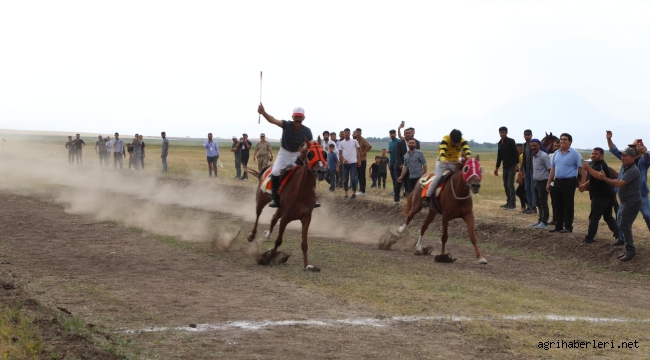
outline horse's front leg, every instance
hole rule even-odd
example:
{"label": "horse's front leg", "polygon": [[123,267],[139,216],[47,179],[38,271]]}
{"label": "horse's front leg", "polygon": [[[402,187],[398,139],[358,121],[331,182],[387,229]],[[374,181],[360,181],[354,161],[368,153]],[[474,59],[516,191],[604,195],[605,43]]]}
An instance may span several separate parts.
{"label": "horse's front leg", "polygon": [[301,247],[303,254],[304,266],[304,270],[315,272],[319,272],[320,268],[314,266],[309,264],[308,257],[308,231],[311,220],[311,214],[306,216],[301,219],[302,227],[302,240]]}
{"label": "horse's front leg", "polygon": [[268,240],[280,216],[280,209],[277,209],[272,218],[269,230],[266,230],[264,233],[264,237],[267,241]]}
{"label": "horse's front leg", "polygon": [[406,219],[405,220],[402,225],[397,228],[397,234],[403,234],[412,221],[415,215],[419,213],[422,209],[422,200],[417,194],[419,194],[419,191],[416,193],[416,191],[412,191],[412,193],[408,196],[412,196],[412,204]]}
{"label": "horse's front leg", "polygon": [[[256,205],[256,220],[253,228],[249,234],[248,233],[247,240],[250,242],[254,241],[256,236],[257,226],[258,226],[259,218],[265,206],[268,201],[265,201],[264,195],[263,193],[261,197],[259,193],[257,194]],[[260,191],[259,189],[258,192]]]}
{"label": "horse's front leg", "polygon": [[470,238],[475,250],[478,260],[479,258],[479,263],[484,265],[488,263],[486,259],[481,254],[477,244],[477,239],[475,231],[475,221],[473,213],[466,214],[464,217]]}
{"label": "horse's front leg", "polygon": [[449,218],[443,215],[442,218],[442,229],[441,244],[442,242],[441,251],[441,255],[445,255],[445,249],[446,243],[448,239],[448,228]]}
{"label": "horse's front leg", "polygon": [[428,213],[421,227],[419,236],[418,240],[416,244],[416,254],[418,255],[422,254],[426,255],[430,254],[432,248],[428,247],[422,248],[421,241],[422,243],[423,236],[428,227],[434,219],[437,212],[430,208]]}

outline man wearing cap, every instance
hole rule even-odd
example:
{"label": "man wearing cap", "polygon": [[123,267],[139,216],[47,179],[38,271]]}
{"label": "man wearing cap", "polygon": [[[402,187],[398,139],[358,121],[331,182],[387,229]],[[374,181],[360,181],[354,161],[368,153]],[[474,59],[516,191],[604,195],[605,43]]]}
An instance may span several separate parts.
{"label": "man wearing cap", "polygon": [[282,128],[281,146],[271,172],[272,194],[272,199],[268,206],[274,208],[279,207],[278,190],[280,186],[280,177],[281,171],[285,168],[294,166],[296,161],[300,155],[300,148],[305,143],[305,139],[312,141],[313,137],[310,129],[302,124],[305,118],[305,110],[301,107],[295,107],[292,116],[293,121],[277,120],[266,112],[262,104],[258,105],[258,113],[262,115],[268,122]]}
{"label": "man wearing cap", "polygon": [[471,158],[471,151],[466,140],[462,136],[462,132],[454,128],[449,134],[444,136],[439,146],[438,155],[434,172],[434,178],[427,191],[426,196],[422,203],[423,207],[428,208],[430,204],[430,200],[445,170],[455,171],[455,162],[460,161],[462,156],[468,159]]}
{"label": "man wearing cap", "polygon": [[118,161],[120,165],[120,169],[123,169],[123,160],[125,156],[125,151],[124,147],[123,140],[119,138],[119,133],[115,132],[117,133],[114,134],[115,138],[113,141],[113,145],[114,167],[116,170],[117,166]]}
{"label": "man wearing cap", "polygon": [[253,158],[254,161],[257,161],[258,165],[258,172],[261,173],[264,168],[268,167],[270,160],[271,162],[273,157],[272,152],[272,148],[270,144],[266,139],[264,133],[260,133],[260,141],[256,145],[256,146]]}
{"label": "man wearing cap", "polygon": [[550,215],[548,203],[548,197],[549,193],[546,191],[546,187],[550,173],[551,165],[551,161],[549,155],[545,152],[541,150],[541,141],[537,139],[532,139],[530,143],[531,149],[531,153],[533,160],[533,179],[535,183],[534,191],[535,195],[536,203],[538,206],[538,221],[529,225],[532,227],[543,230],[547,229]]}
{"label": "man wearing cap", "polygon": [[618,187],[618,194],[620,202],[619,212],[620,214],[620,229],[623,234],[625,248],[625,252],[618,257],[620,261],[625,262],[631,260],[636,254],[636,250],[633,241],[632,230],[632,226],[642,206],[642,201],[640,192],[641,180],[641,174],[635,162],[637,152],[635,149],[628,147],[621,153],[621,160],[624,166],[622,178],[618,180],[609,179],[603,170],[599,172],[599,178],[612,186]]}
{"label": "man wearing cap", "polygon": [[[634,161],[638,168],[640,173],[640,185],[639,190],[642,203],[640,210],[644,220],[649,230],[650,230],[650,210],[649,191],[647,183],[648,181],[647,174],[650,167],[650,157],[647,151],[647,147],[642,144],[638,145],[638,140],[634,140],[628,147],[637,151]],[[612,142],[612,132],[608,130],[606,133],[609,149],[609,150],[613,155],[622,160],[622,154]],[[625,170],[625,165],[623,165],[619,174],[619,179],[621,179]],[[623,245],[620,239],[613,245],[618,246]],[[620,213],[620,207],[618,212]]]}
{"label": "man wearing cap", "polygon": [[213,137],[212,133],[208,133],[208,140],[204,142],[204,147],[206,150],[206,155],[208,166],[209,173],[209,177],[213,177],[212,176],[213,169],[215,178],[217,177],[217,161],[220,156],[218,144],[214,140],[213,142]]}
{"label": "man wearing cap", "polygon": [[241,143],[235,135],[233,135],[232,138],[233,143],[231,147],[231,152],[235,153],[234,154],[235,160],[236,174],[235,179],[239,179],[238,180],[242,179],[241,168]]}
{"label": "man wearing cap", "polygon": [[551,189],[551,182],[554,182],[555,199],[554,202],[554,212],[556,215],[556,223],[554,228],[548,232],[571,233],[573,229],[574,213],[574,205],[576,185],[578,170],[581,166],[582,161],[582,157],[575,149],[571,148],[572,140],[572,136],[566,132],[560,135],[560,150],[555,153],[551,163],[551,169],[546,188],[549,193]]}
{"label": "man wearing cap", "polygon": [[247,133],[243,133],[241,140],[240,138],[241,154],[241,162],[243,166],[243,174],[241,178],[241,180],[248,180],[248,174],[246,171],[250,153],[250,148],[252,147],[252,143],[248,140],[248,137]]}

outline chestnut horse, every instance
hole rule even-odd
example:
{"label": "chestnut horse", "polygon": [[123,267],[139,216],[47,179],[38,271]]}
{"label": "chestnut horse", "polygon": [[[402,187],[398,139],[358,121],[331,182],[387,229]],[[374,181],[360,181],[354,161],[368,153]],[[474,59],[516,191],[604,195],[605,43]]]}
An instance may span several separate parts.
{"label": "chestnut horse", "polygon": [[558,138],[557,136],[553,135],[552,131],[551,133],[545,133],[545,137],[544,137],[540,140],[542,149],[543,148],[547,150],[546,151],[549,155],[555,152],[553,145]]}
{"label": "chestnut horse", "polygon": [[[307,254],[308,248],[307,237],[312,214],[317,198],[315,191],[316,179],[323,180],[327,172],[327,156],[320,145],[320,135],[317,141],[310,141],[306,140],[300,156],[297,161],[297,167],[285,184],[280,195],[280,204],[272,218],[270,229],[266,232],[265,237],[269,236],[278,220],[280,220],[279,232],[274,247],[258,258],[258,263],[263,264],[274,263],[279,254],[277,250],[281,245],[284,232],[286,227],[291,221],[300,220],[302,224],[302,248],[305,270],[317,272],[321,270],[309,264]],[[261,174],[251,169],[246,170],[252,175],[259,178],[258,186],[256,192],[256,219],[255,224],[247,238],[250,243],[255,239],[260,214],[271,199],[271,195],[261,189],[263,179],[263,175],[267,168],[263,169]],[[286,261],[288,256],[281,261]]]}
{"label": "chestnut horse", "polygon": [[[482,171],[478,157],[456,162],[456,169],[444,185],[439,196],[439,202],[442,209],[442,234],[441,238],[442,246],[440,256],[435,259],[445,262],[453,261],[445,251],[445,246],[448,239],[448,224],[451,219],[462,218],[466,223],[471,241],[473,245],[480,264],[487,264],[487,260],[482,256],[478,247],[474,224],[473,204],[471,193],[479,194]],[[403,212],[407,217],[402,225],[398,227],[397,232],[403,233],[413,218],[422,208],[422,185],[418,182],[407,199]],[[421,247],[422,238],[429,225],[438,213],[431,200],[428,214],[421,227],[416,249],[416,254],[428,254],[429,249]]]}

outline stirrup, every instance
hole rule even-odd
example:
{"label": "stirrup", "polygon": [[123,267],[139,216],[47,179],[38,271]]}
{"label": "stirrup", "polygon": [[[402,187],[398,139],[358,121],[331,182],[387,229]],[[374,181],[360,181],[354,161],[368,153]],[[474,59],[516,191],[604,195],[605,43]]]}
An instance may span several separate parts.
{"label": "stirrup", "polygon": [[273,199],[269,202],[268,206],[272,208],[277,208],[279,207],[277,201],[276,203],[275,199]]}
{"label": "stirrup", "polygon": [[429,198],[428,196],[424,198],[422,202],[422,206],[426,208],[428,208],[430,205],[430,199],[431,201],[430,196]]}

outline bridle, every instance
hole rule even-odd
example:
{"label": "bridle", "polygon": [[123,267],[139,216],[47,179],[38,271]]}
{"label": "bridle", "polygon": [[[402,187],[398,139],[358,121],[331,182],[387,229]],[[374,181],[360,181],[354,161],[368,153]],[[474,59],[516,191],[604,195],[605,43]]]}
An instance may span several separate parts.
{"label": "bridle", "polygon": [[[464,187],[467,190],[472,189],[470,188],[480,189],[480,181],[482,178],[483,169],[478,161],[474,158],[470,158],[463,164],[461,176],[462,176]],[[467,199],[471,197],[471,192],[469,192],[467,196],[463,197],[459,197],[456,195],[454,187],[452,183],[452,193],[455,199],[459,200],[463,200]],[[474,177],[478,177],[479,183],[470,184],[469,180]]]}
{"label": "bridle", "polygon": [[[301,159],[304,166],[305,166],[311,171],[313,175],[318,176],[323,172],[327,162],[324,152],[320,144],[315,141],[311,141],[308,148],[305,156]],[[314,170],[314,167],[320,163],[322,169]]]}

